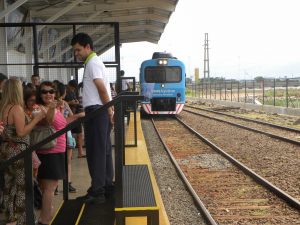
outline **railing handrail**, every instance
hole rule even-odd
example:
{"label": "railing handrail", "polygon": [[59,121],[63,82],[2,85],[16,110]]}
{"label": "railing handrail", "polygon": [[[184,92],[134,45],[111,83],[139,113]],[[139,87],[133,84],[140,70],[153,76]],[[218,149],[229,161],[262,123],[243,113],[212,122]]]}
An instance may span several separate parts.
{"label": "railing handrail", "polygon": [[137,100],[142,97],[138,95],[118,95],[118,96],[109,102],[105,104],[98,109],[89,114],[70,123],[64,128],[55,132],[54,134],[37,143],[33,145],[29,145],[29,147],[28,148],[17,155],[3,162],[0,166],[0,170],[2,170],[10,165],[16,161],[21,159],[25,157],[27,154],[31,154],[32,152],[36,150],[40,150],[39,148],[50,141],[62,135],[68,131],[74,128],[80,124],[92,118],[96,115],[100,113],[119,102],[126,100],[132,100],[136,99]]}

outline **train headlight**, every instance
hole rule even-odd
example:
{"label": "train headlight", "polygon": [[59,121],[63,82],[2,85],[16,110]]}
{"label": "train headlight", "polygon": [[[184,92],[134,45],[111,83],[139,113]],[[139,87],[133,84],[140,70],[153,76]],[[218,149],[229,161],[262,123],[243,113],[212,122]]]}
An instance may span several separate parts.
{"label": "train headlight", "polygon": [[160,59],[159,61],[158,59],[158,64],[161,65],[167,65],[168,64],[168,60],[166,59]]}

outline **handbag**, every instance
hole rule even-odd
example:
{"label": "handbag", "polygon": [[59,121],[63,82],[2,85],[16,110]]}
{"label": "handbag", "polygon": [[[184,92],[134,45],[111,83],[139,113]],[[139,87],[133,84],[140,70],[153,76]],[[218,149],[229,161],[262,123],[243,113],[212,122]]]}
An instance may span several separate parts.
{"label": "handbag", "polygon": [[[44,125],[46,126],[35,126],[31,132],[30,135],[30,144],[33,145],[37,143],[38,143],[56,132],[55,128],[54,127],[49,125]],[[44,150],[50,149],[56,146],[57,141],[56,138],[55,138],[44,145],[39,149]]]}

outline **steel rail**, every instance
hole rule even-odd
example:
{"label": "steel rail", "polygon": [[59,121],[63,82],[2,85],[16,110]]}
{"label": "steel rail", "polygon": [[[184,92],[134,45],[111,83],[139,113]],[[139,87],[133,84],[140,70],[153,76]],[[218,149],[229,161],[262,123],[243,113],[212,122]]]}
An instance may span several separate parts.
{"label": "steel rail", "polygon": [[187,110],[184,111],[197,115],[214,120],[225,123],[238,127],[244,129],[255,132],[263,134],[273,138],[277,139],[290,143],[297,145],[300,145],[300,141],[298,141],[284,137],[280,136],[267,132],[263,131],[253,128],[249,127],[239,124],[224,120],[217,118],[212,117],[207,115],[203,115],[203,114]]}
{"label": "steel rail", "polygon": [[[300,133],[300,129],[289,127],[283,126],[276,124],[271,123],[263,121],[257,120],[252,119],[243,117],[242,116],[232,115],[225,113],[220,112],[208,109],[204,109],[195,107],[194,106],[186,105],[184,106],[187,107],[195,109],[209,112],[226,116],[234,118],[239,119],[246,121],[248,121],[260,124],[267,125],[273,127],[295,132]],[[182,109],[185,111],[188,111],[184,109]]]}
{"label": "steel rail", "polygon": [[300,202],[296,199],[291,196],[262,177],[249,168],[245,165],[240,162],[224,151],[219,147],[210,141],[202,135],[195,130],[189,126],[176,116],[176,119],[182,124],[189,130],[196,135],[216,151],[222,155],[228,160],[239,168],[247,174],[258,183],[262,185],[279,197],[288,203],[288,204],[297,209],[300,210]]}
{"label": "steel rail", "polygon": [[206,221],[210,223],[210,225],[218,225],[218,224],[212,217],[210,213],[193,188],[186,177],[178,164],[176,160],[167,146],[163,140],[157,128],[153,119],[153,117],[151,120],[155,130],[157,134],[167,153],[180,177],[186,186],[188,190],[192,196],[194,200],[196,205],[200,210]]}

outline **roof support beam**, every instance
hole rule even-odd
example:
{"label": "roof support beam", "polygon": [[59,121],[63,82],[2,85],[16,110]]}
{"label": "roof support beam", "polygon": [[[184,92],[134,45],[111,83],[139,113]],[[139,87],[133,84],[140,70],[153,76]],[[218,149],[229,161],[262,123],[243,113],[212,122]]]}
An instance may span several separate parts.
{"label": "roof support beam", "polygon": [[[79,15],[83,13],[84,12],[90,12],[88,13],[96,12],[100,10],[103,11],[108,11],[108,12],[120,10],[130,10],[147,8],[152,7],[156,8],[159,6],[160,9],[164,9],[164,10],[172,12],[175,10],[176,4],[166,1],[157,0],[149,1],[136,0],[136,1],[117,2],[114,4],[109,5],[105,4],[92,4],[90,5],[77,7],[73,9],[71,13],[74,15]],[[33,10],[32,15],[34,17],[43,17],[47,16],[52,15],[57,11],[57,9],[53,7],[54,8],[49,8],[44,10],[36,11]]]}
{"label": "roof support beam", "polygon": [[[46,49],[47,49],[56,44],[64,38],[68,36],[73,34],[73,30],[72,28],[60,34],[60,36],[58,37],[50,43],[47,45]],[[84,22],[89,22],[91,21],[96,17],[102,13],[103,12],[97,12],[88,17],[86,21]],[[78,29],[82,27],[84,25],[77,25],[76,28]]]}
{"label": "roof support beam", "polygon": [[[63,55],[63,54],[67,52],[71,49],[72,49],[72,46],[69,46],[64,49],[65,50],[60,51],[60,53],[49,60],[51,62],[55,61],[55,60],[59,59],[59,57]],[[104,39],[111,34],[108,33],[104,35],[96,41],[95,40],[94,44]],[[95,33],[101,29],[100,27],[99,29],[96,29],[92,32],[88,34],[91,36]]]}
{"label": "roof support beam", "polygon": [[77,0],[75,1],[55,14],[44,22],[49,23],[54,21],[72,9],[77,5],[80,3],[84,1],[85,0]]}
{"label": "roof support beam", "polygon": [[19,0],[10,5],[4,10],[0,12],[0,19],[1,19],[16,9],[22,5],[29,0]]}

